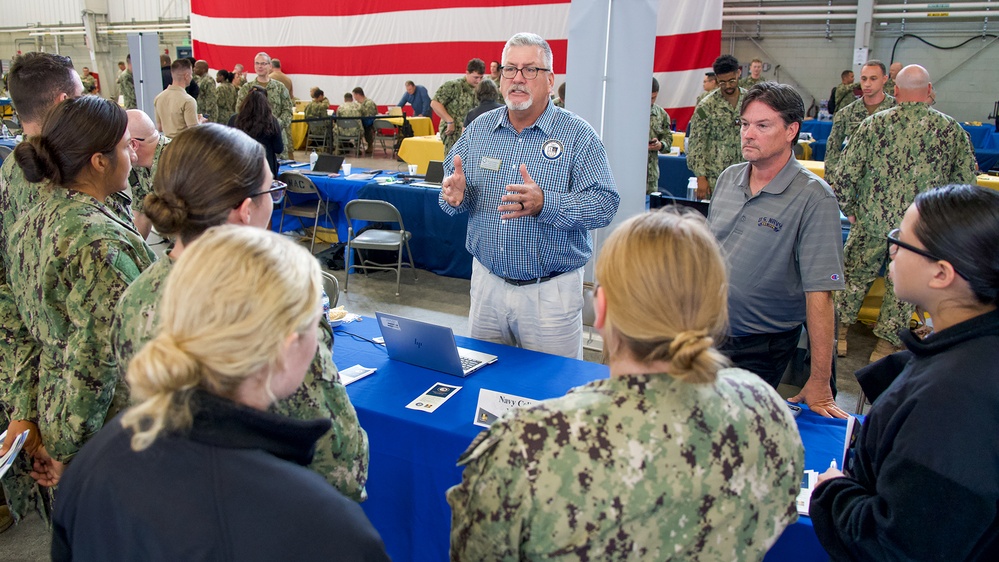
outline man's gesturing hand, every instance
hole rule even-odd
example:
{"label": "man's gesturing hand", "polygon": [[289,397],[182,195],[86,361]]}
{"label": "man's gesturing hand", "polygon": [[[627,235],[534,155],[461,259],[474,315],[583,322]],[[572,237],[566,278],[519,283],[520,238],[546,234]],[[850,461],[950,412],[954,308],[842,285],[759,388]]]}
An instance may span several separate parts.
{"label": "man's gesturing hand", "polygon": [[466,179],[463,170],[461,157],[456,155],[454,158],[454,172],[442,181],[442,189],[444,200],[450,205],[454,207],[460,206],[464,198],[466,187]]}
{"label": "man's gesturing hand", "polygon": [[520,173],[524,182],[520,184],[510,184],[506,186],[507,194],[500,199],[505,203],[497,207],[504,220],[514,219],[527,216],[535,216],[541,213],[544,203],[544,193],[531,177],[527,171],[526,165],[522,163],[520,167]]}

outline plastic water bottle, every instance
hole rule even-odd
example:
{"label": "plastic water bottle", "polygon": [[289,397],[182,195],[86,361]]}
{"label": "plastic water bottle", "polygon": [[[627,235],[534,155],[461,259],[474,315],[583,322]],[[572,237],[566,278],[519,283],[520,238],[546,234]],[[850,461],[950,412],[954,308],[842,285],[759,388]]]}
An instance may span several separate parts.
{"label": "plastic water bottle", "polygon": [[318,155],[314,149],[313,149],[311,153],[309,158],[310,166],[310,170],[314,170],[316,163],[318,159]]}
{"label": "plastic water bottle", "polygon": [[697,177],[692,177],[688,179],[687,188],[687,200],[696,200],[697,184]]}
{"label": "plastic water bottle", "polygon": [[322,293],[323,316],[326,321],[329,322],[329,312],[331,307],[330,304],[330,299],[328,295],[324,289]]}

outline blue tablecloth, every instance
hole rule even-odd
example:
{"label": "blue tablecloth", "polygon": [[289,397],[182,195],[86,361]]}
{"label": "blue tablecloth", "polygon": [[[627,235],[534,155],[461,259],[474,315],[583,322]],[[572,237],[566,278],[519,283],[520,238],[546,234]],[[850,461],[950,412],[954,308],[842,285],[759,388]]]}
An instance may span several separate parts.
{"label": "blue tablecloth", "polygon": [[802,123],[801,132],[806,132],[811,133],[814,139],[818,141],[826,141],[831,131],[832,125],[832,121],[807,120]]}
{"label": "blue tablecloth", "polygon": [[[363,187],[368,184],[370,180],[347,180],[342,177],[314,176],[306,176],[313,181],[324,200],[330,203],[329,212],[336,224],[330,225],[324,220],[320,220],[320,225],[328,228],[335,227],[340,241],[346,241],[348,234],[348,225],[342,209],[349,201],[359,198],[358,194]],[[302,223],[295,217],[288,216],[284,218],[283,231],[295,230],[302,227]],[[295,194],[288,194],[290,204],[301,204],[309,200],[309,196],[302,196]],[[272,229],[277,230],[281,221],[280,206],[272,214]],[[279,173],[291,171],[300,171],[307,168],[293,168],[289,166],[281,166]],[[368,170],[355,168],[351,173],[362,173]],[[305,220],[305,226],[311,226],[311,221]]]}
{"label": "blue tablecloth", "polygon": [[471,275],[472,259],[465,246],[467,233],[468,215],[464,213],[451,217],[441,210],[438,204],[439,189],[412,186],[403,184],[379,184],[374,182],[367,185],[359,191],[358,198],[383,200],[391,203],[399,209],[406,229],[412,233],[410,247],[417,267],[444,276],[469,279]]}
{"label": "blue tablecloth", "polygon": [[658,160],[660,175],[658,183],[661,192],[668,193],[674,197],[686,198],[687,188],[688,179],[695,176],[687,167],[687,160],[685,155],[676,156],[659,154]]}
{"label": "blue tablecloth", "polygon": [[812,159],[818,161],[824,161],[824,156],[826,152],[827,144],[827,140],[822,140],[811,143],[812,153]]}
{"label": "blue tablecloth", "polygon": [[[448,559],[450,511],[445,498],[446,490],[461,481],[461,471],[454,462],[482,429],[472,424],[479,390],[485,388],[537,399],[558,397],[571,388],[609,375],[605,366],[458,337],[457,345],[498,355],[499,361],[464,379],[389,360],[383,347],[348,336],[348,332],[370,338],[380,335],[375,319],[368,318],[342,326],[335,331],[334,361],[341,370],[357,364],[379,369],[376,373],[347,387],[362,426],[367,431],[370,445],[369,499],[361,506],[384,540],[390,556],[397,561],[436,561]],[[822,418],[805,410],[797,420],[805,446],[805,468],[824,471],[833,458],[840,459],[845,433],[845,421]],[[828,558],[815,537],[809,518],[803,518],[788,528],[768,555],[767,560],[824,561]],[[463,388],[432,414],[406,409],[405,405],[438,382],[459,385]]]}

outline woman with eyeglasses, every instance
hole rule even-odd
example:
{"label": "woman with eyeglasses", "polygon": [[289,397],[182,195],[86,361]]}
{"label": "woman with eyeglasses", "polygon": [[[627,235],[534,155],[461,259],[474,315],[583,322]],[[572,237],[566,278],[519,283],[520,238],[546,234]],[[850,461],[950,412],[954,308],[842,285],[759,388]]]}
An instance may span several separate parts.
{"label": "woman with eyeglasses", "polygon": [[229,119],[228,125],[244,132],[263,146],[266,153],[266,160],[272,175],[276,177],[278,173],[277,155],[284,151],[284,144],[282,136],[280,123],[274,115],[267,98],[266,90],[260,86],[252,86],[243,100],[238,112]]}
{"label": "woman with eyeglasses", "polygon": [[109,418],[128,403],[128,393],[110,350],[111,311],[124,289],[156,259],[133,225],[112,203],[114,195],[126,189],[134,153],[130,147],[126,111],[113,102],[91,95],[60,102],[46,118],[41,134],[19,144],[12,153],[28,182],[49,181],[35,205],[8,230],[7,250],[10,284],[16,304],[33,341],[24,343],[40,349],[37,368],[38,382],[31,389],[36,392],[37,418],[44,450],[36,455],[33,477],[43,486],[57,485],[64,466]]}
{"label": "woman with eyeglasses", "polygon": [[[53,519],[52,559],[57,561],[150,560],[303,560],[388,561],[382,542],[359,506],[346,498],[307,468],[316,444],[330,429],[329,419],[298,419],[271,412],[272,404],[293,394],[301,385],[317,348],[317,324],[322,317],[320,268],[311,254],[292,241],[264,230],[227,225],[211,229],[188,246],[164,286],[158,311],[159,331],[129,362],[127,380],[133,391],[134,405],[110,422],[80,453],[63,480]],[[183,131],[174,143],[179,142],[191,131]]]}
{"label": "woman with eyeglasses", "polygon": [[[123,367],[155,334],[161,288],[175,264],[190,245],[212,226],[233,224],[264,229],[270,222],[274,201],[281,199],[286,185],[273,179],[261,145],[239,130],[215,124],[206,124],[181,132],[164,150],[154,180],[153,192],[145,198],[145,212],[159,233],[174,239],[175,244],[168,257],[147,270],[128,288],[115,309],[112,330],[114,354]],[[332,428],[316,443],[316,454],[310,466],[348,497],[361,502],[366,496],[368,441],[332,360],[332,332],[326,319],[318,319],[320,345],[313,357],[303,385],[297,392],[274,405],[277,412],[302,421],[323,417],[333,421]]]}
{"label": "woman with eyeglasses", "polygon": [[908,330],[900,334],[907,350],[883,359],[857,374],[863,388],[874,403],[858,436],[845,474],[832,468],[822,475],[811,499],[811,515],[819,540],[834,560],[999,560],[999,315],[999,191],[954,184],[920,193],[905,213],[900,228],[888,234],[889,270],[898,297],[929,312],[934,332],[922,339]]}
{"label": "woman with eyeglasses", "polygon": [[754,373],[731,367],[713,343],[727,331],[727,275],[719,247],[701,215],[661,211],[636,216],[623,223],[608,238],[596,264],[595,325],[603,337],[611,377],[571,390],[568,395],[509,412],[478,437],[458,461],[465,466],[461,483],[446,494],[452,510],[451,560],[741,560],[760,560],[786,526],[797,519],[795,504],[803,471],[803,447],[794,421],[782,398]]}

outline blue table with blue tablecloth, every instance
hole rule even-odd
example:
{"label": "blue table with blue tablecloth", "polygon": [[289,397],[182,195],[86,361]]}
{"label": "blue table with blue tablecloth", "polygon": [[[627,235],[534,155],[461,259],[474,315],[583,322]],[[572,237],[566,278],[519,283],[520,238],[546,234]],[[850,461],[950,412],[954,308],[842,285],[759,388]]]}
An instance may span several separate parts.
{"label": "blue table with blue tablecloth", "polygon": [[[363,340],[359,336],[369,339],[380,335],[375,319],[367,318],[343,325],[335,330],[334,361],[341,370],[358,364],[377,369],[376,373],[349,385],[347,391],[370,440],[369,499],[361,506],[385,542],[389,554],[396,562],[448,560],[450,510],[445,498],[446,490],[460,482],[462,472],[455,461],[482,429],[472,424],[479,390],[483,388],[540,400],[560,396],[573,387],[609,376],[607,366],[458,337],[458,345],[500,356],[498,361],[465,379],[389,360],[383,347]],[[799,416],[797,424],[805,446],[805,468],[824,472],[833,458],[840,459],[845,438],[845,421],[823,418],[806,410]],[[829,559],[818,542],[809,519],[804,517],[786,529],[765,560],[825,561]],[[432,414],[406,409],[405,405],[439,381],[463,387]]]}
{"label": "blue table with blue tablecloth", "polygon": [[393,204],[400,212],[406,229],[412,233],[410,245],[416,267],[444,276],[471,279],[472,256],[466,249],[468,214],[462,213],[452,217],[441,210],[438,204],[440,189],[415,186],[399,183],[380,184],[371,181],[359,191],[358,198],[382,200]]}
{"label": "blue table with blue tablecloth", "polygon": [[[357,198],[361,189],[372,180],[367,179],[359,180],[348,180],[341,175],[329,176],[319,176],[309,175],[308,177],[316,186],[322,198],[330,204],[329,212],[334,221],[332,225],[327,223],[324,219],[320,221],[320,225],[327,228],[336,228],[339,241],[347,241],[348,225],[343,210],[346,203]],[[283,227],[279,229],[285,231],[300,229],[304,225],[295,217],[289,216],[284,219]],[[272,230],[278,230],[281,223],[281,215],[280,206],[277,206],[272,216]],[[296,194],[288,194],[290,204],[301,204],[309,200],[309,197]],[[279,173],[307,170],[307,167],[299,167],[281,166]],[[355,169],[351,173],[363,173],[369,170]],[[306,220],[304,226],[311,226],[311,221]]]}

